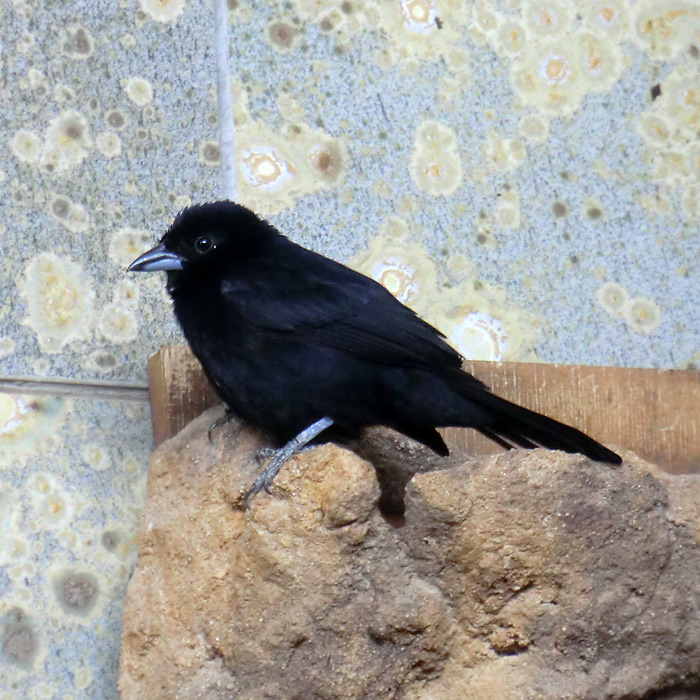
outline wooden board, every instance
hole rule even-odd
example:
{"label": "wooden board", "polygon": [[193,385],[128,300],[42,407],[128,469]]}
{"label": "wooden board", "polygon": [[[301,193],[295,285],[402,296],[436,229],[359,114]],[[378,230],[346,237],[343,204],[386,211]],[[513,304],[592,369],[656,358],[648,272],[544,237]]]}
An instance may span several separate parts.
{"label": "wooden board", "polygon": [[192,420],[207,409],[220,403],[203,373],[201,366],[186,346],[168,346],[161,349],[149,358],[148,365],[149,386],[154,442],[156,447],[165,440],[173,436]]}
{"label": "wooden board", "polygon": [[[612,448],[631,449],[642,457],[673,473],[700,472],[700,371],[691,371],[557,365],[530,363],[497,363],[467,361],[465,368],[505,398],[577,427]],[[155,445],[175,434],[207,408],[219,402],[195,359],[185,346],[164,347],[149,359],[148,368]],[[487,454],[502,450],[472,430],[448,429],[443,432],[450,448],[466,454]]]}

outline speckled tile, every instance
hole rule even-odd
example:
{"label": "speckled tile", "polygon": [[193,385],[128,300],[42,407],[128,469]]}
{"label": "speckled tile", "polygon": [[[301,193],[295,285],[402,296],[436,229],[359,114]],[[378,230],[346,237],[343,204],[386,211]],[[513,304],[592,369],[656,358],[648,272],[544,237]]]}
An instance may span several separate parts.
{"label": "speckled tile", "polygon": [[117,698],[116,686],[123,600],[129,575],[135,562],[134,538],[139,513],[144,501],[148,461],[153,448],[147,403],[0,394],[0,698]]}
{"label": "speckled tile", "polygon": [[234,26],[231,43],[232,67],[238,78],[236,146],[240,199],[265,213],[295,238],[374,275],[444,331],[464,355],[477,359],[538,359],[551,362],[667,367],[684,367],[700,359],[700,288],[698,218],[700,214],[700,101],[700,50],[697,45],[700,11],[689,2],[602,0],[458,3],[423,0],[311,2],[296,0],[284,6],[257,6]]}
{"label": "speckled tile", "polygon": [[[673,19],[658,2],[539,1],[462,5],[434,0],[316,3],[300,0],[285,5],[231,2],[231,51],[234,82],[239,199],[271,218],[293,238],[373,273],[442,329],[467,357],[673,367],[685,366],[698,358],[698,206],[700,187],[697,87],[699,59],[691,28],[698,25],[697,9],[678,0],[678,10],[688,22]],[[175,1],[159,5],[161,22],[134,6],[115,8],[103,2],[85,17],[72,6],[44,14],[21,5],[9,12],[4,95],[11,108],[3,169],[8,197],[3,201],[2,354],[6,373],[143,381],[145,358],[159,345],[179,338],[159,276],[125,276],[124,264],[160,234],[182,204],[216,197],[216,139],[208,5]]]}
{"label": "speckled tile", "polygon": [[125,274],[125,266],[156,237],[175,212],[188,203],[217,196],[217,151],[204,148],[217,134],[212,7],[207,0],[185,2],[70,2],[43,6],[20,2],[3,3],[2,61],[0,91],[3,113],[0,158],[0,258],[0,361],[2,374],[140,381],[145,379],[145,360],[163,339],[178,337],[158,281],[140,279],[137,286]]}

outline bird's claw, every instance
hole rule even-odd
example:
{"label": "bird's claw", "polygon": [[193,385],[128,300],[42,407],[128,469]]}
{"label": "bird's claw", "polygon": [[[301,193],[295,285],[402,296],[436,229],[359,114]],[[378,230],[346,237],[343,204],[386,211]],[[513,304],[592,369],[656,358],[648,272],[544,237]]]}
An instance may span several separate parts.
{"label": "bird's claw", "polygon": [[270,487],[272,483],[272,479],[265,479],[259,484],[261,474],[246,491],[241,494],[239,502],[239,507],[245,511],[250,506],[250,502],[253,497],[263,489],[269,496],[271,494]]}
{"label": "bird's claw", "polygon": [[256,458],[268,451],[272,457],[266,466],[258,475],[248,490],[242,495],[241,502],[243,506],[247,507],[249,500],[264,488],[267,493],[270,493],[269,489],[275,477],[285,462],[300,452],[320,433],[333,424],[333,420],[327,417],[320,419],[301,432],[284,446],[276,451],[265,447],[258,451]]}
{"label": "bird's claw", "polygon": [[210,426],[207,433],[209,442],[212,443],[212,435],[213,431],[224,425],[228,424],[234,417],[235,415],[231,410],[227,408],[222,416],[216,419]]}

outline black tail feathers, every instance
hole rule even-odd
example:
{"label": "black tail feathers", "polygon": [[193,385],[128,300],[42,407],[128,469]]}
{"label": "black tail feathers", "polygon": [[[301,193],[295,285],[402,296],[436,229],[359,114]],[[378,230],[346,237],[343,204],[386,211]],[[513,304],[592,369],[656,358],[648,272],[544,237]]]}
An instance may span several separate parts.
{"label": "black tail feathers", "polygon": [[580,453],[595,461],[617,465],[623,462],[618,455],[580,431],[546,416],[514,404],[489,392],[484,392],[483,396],[473,397],[482,409],[486,409],[489,419],[484,425],[474,427],[490,439],[508,449],[515,447],[533,448],[539,446],[574,453]]}

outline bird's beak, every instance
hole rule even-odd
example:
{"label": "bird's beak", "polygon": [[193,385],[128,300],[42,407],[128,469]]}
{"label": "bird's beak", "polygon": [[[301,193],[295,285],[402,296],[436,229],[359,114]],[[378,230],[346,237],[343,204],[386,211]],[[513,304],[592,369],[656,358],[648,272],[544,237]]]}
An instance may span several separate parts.
{"label": "bird's beak", "polygon": [[167,271],[182,270],[182,259],[176,254],[167,250],[162,242],[153,248],[140,256],[129,265],[126,272],[137,271]]}

